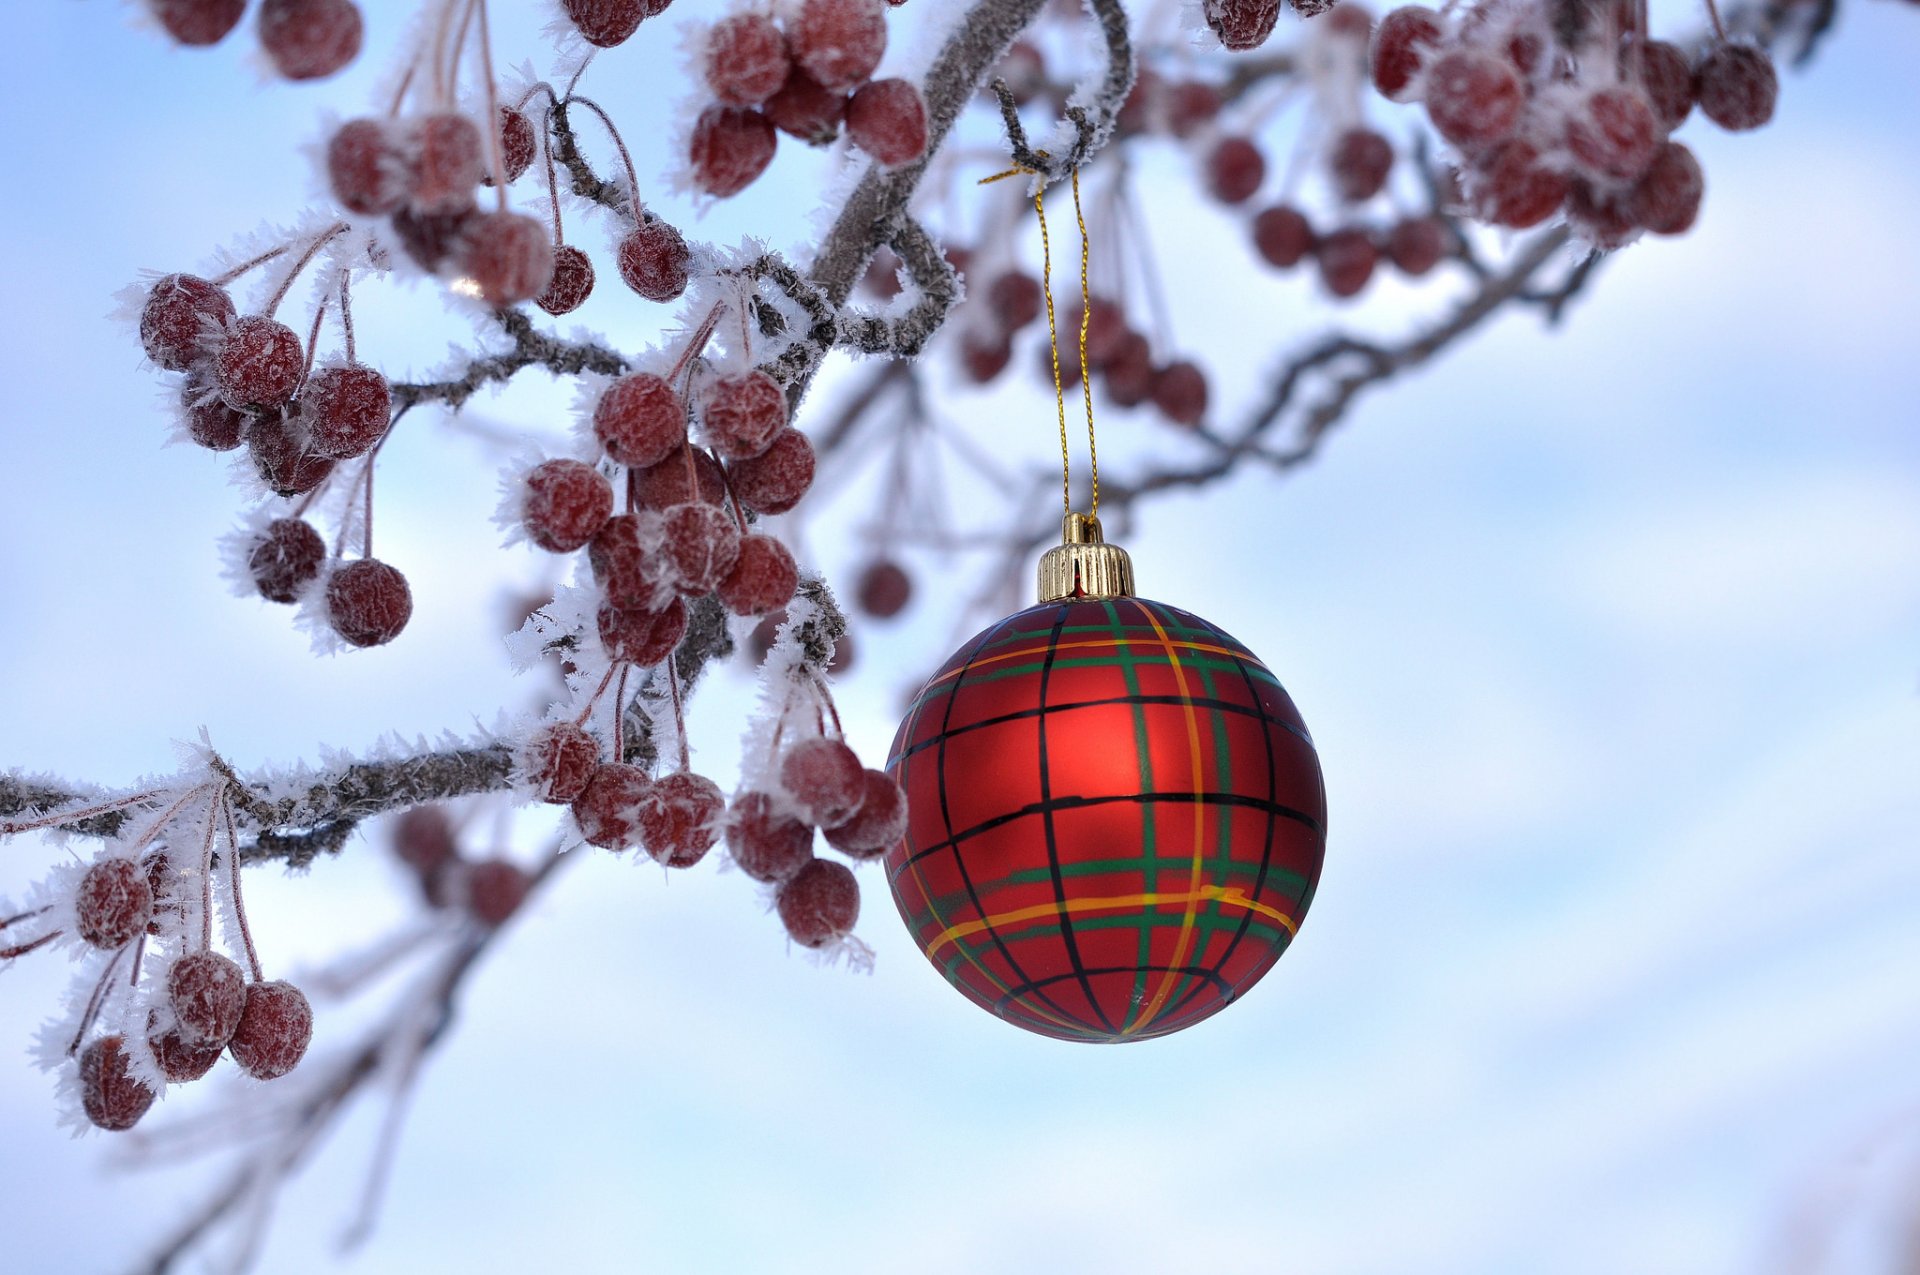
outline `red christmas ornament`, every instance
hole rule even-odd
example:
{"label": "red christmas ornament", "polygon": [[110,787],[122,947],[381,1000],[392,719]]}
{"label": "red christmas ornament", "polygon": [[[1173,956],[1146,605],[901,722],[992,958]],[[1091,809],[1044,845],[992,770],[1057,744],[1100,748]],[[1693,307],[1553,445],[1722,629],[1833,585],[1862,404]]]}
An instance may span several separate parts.
{"label": "red christmas ornament", "polygon": [[960,649],[917,695],[896,737],[887,767],[909,798],[909,828],[884,861],[899,912],[927,958],[970,1000],[1017,1026],[1063,1040],[1120,1042],[1166,1035],[1206,1018],[1246,992],[1287,949],[1314,896],[1324,852],[1325,797],[1315,748],[1288,694],[1260,660],[1233,638],[1189,612],[1133,596],[1131,567],[1123,550],[1102,543],[1097,518],[1069,514],[1065,540],[1041,563],[1041,603],[989,627]]}

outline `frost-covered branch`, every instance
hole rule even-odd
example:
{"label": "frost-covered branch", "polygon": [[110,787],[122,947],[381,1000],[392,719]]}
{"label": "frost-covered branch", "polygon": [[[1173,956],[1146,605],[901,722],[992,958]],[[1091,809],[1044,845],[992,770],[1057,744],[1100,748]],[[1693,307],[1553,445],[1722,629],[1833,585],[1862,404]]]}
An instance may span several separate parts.
{"label": "frost-covered branch", "polygon": [[629,365],[623,357],[596,342],[570,342],[536,329],[527,315],[518,310],[502,310],[496,317],[514,343],[510,350],[474,359],[455,376],[441,381],[419,383],[395,382],[390,389],[396,414],[423,402],[436,401],[457,409],[482,387],[506,381],[524,369],[539,366],[560,377],[590,372],[610,376],[624,373]]}

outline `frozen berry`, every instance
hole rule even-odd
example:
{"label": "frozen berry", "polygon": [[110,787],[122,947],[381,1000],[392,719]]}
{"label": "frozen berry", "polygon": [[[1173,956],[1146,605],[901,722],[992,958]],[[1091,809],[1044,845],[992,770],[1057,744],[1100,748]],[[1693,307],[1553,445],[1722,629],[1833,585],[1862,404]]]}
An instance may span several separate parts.
{"label": "frozen berry", "polygon": [[513,915],[524,901],[531,887],[531,880],[522,869],[508,861],[495,859],[478,862],[468,868],[465,878],[467,912],[486,927],[498,927]]}
{"label": "frozen berry", "polygon": [[1441,40],[1442,30],[1440,16],[1432,10],[1419,6],[1404,6],[1388,12],[1374,29],[1369,55],[1370,72],[1375,86],[1383,95],[1394,101],[1407,101],[1407,91],[1424,62]]}
{"label": "frozen berry", "polygon": [[1425,98],[1429,116],[1440,135],[1457,145],[1480,145],[1498,141],[1513,132],[1526,99],[1521,79],[1508,62],[1480,50],[1458,49],[1438,57],[1426,73]]}
{"label": "frozen berry", "polygon": [[1592,176],[1620,180],[1632,179],[1645,170],[1661,140],[1652,105],[1645,94],[1629,87],[1613,86],[1596,89],[1570,105],[1566,119],[1566,141],[1576,163]]}
{"label": "frozen berry", "polygon": [[1545,167],[1535,145],[1517,137],[1500,143],[1482,159],[1474,195],[1475,206],[1481,215],[1495,224],[1515,228],[1535,226],[1554,214],[1566,199],[1570,180],[1565,174]]}
{"label": "frozen berry", "polygon": [[1227,49],[1238,51],[1250,50],[1264,43],[1274,29],[1279,16],[1280,0],[1205,0],[1203,12],[1206,23]]}
{"label": "frozen berry", "polygon": [[169,1083],[183,1083],[201,1079],[212,1069],[225,1049],[225,1043],[191,1043],[176,1029],[160,1032],[156,1030],[158,1015],[149,1011],[148,1042],[162,1075]]}
{"label": "frozen berry", "polygon": [[192,376],[183,387],[181,400],[184,422],[188,435],[196,444],[215,451],[227,451],[238,447],[243,441],[250,417],[227,406],[210,383]]}
{"label": "frozen berry", "polygon": [[599,744],[583,728],[570,722],[554,722],[543,727],[527,740],[522,761],[523,771],[543,802],[566,805],[579,796],[599,762]]}
{"label": "frozen berry", "polygon": [[261,45],[280,73],[291,81],[329,77],[345,67],[359,52],[363,34],[363,20],[358,6],[351,0],[262,0],[257,23]]}
{"label": "frozen berry", "polygon": [[321,535],[308,523],[298,517],[272,520],[255,540],[248,556],[249,573],[262,597],[278,603],[294,603],[309,583],[316,578],[326,557],[326,547]]}
{"label": "frozen berry", "polygon": [[1722,44],[1711,51],[1696,69],[1694,80],[1695,94],[1703,114],[1731,132],[1749,130],[1766,124],[1773,116],[1778,90],[1778,80],[1772,61],[1764,51],[1749,45]]}
{"label": "frozen berry", "polygon": [[686,410],[683,401],[666,380],[648,371],[626,375],[606,387],[593,412],[593,430],[612,460],[633,467],[647,467],[663,460],[683,443],[686,437]]}
{"label": "frozen berry", "polygon": [[1597,249],[1607,250],[1621,247],[1636,237],[1639,229],[1628,203],[1627,194],[1602,188],[1583,178],[1576,178],[1571,182],[1565,207],[1571,221],[1584,239]]}
{"label": "frozen berry", "polygon": [[250,983],[239,1025],[229,1043],[229,1050],[236,1063],[253,1078],[264,1080],[279,1078],[294,1069],[306,1052],[312,1036],[312,1012],[307,997],[291,984],[279,981]]}
{"label": "frozen berry", "polygon": [[223,1047],[232,1037],[239,1024],[246,998],[246,979],[240,966],[229,958],[208,950],[185,954],[170,966],[166,979],[168,1001],[183,1038],[191,1043]]}
{"label": "frozen berry", "polygon": [[767,168],[773,157],[777,140],[774,127],[762,113],[748,108],[714,105],[702,112],[694,127],[689,148],[689,161],[694,182],[701,190],[718,197],[729,197],[745,189]]}
{"label": "frozen berry", "polygon": [[1627,211],[1635,222],[1656,234],[1677,235],[1690,229],[1697,217],[1704,191],[1704,179],[1701,167],[1689,148],[1677,142],[1665,142],[1628,196]]}
{"label": "frozen berry", "polygon": [[467,223],[479,214],[470,204],[446,212],[438,213],[424,213],[405,207],[394,214],[390,223],[396,237],[409,258],[428,272],[438,272],[453,252]]}
{"label": "frozen berry", "polygon": [[867,82],[852,94],[847,106],[846,125],[850,140],[883,167],[898,167],[917,159],[925,152],[928,141],[928,122],[925,102],[917,86],[904,79],[891,78]]}
{"label": "frozen berry", "polygon": [[629,38],[648,14],[643,0],[563,0],[563,8],[584,40],[598,47],[611,47],[619,45]]}
{"label": "frozen berry", "polygon": [[554,248],[552,273],[546,289],[535,299],[535,303],[548,313],[557,316],[569,313],[581,306],[591,293],[595,279],[594,270],[590,259],[585,252],[571,245],[562,245]]}
{"label": "frozen berry", "polygon": [[765,101],[763,113],[778,129],[811,145],[822,145],[832,142],[837,136],[847,111],[848,99],[845,93],[826,89],[802,70],[794,68],[781,89]]}
{"label": "frozen berry", "polygon": [[541,548],[555,553],[571,553],[588,544],[612,515],[613,493],[611,485],[595,468],[580,461],[562,458],[544,461],[527,475],[523,524],[530,539]]}
{"label": "frozen berry", "polygon": [[[499,132],[500,161],[505,173],[505,183],[510,184],[518,180],[530,168],[537,151],[537,136],[531,120],[522,112],[511,107],[499,106],[497,115]],[[491,187],[494,183],[494,176],[490,171],[481,178],[481,184]]]}
{"label": "frozen berry", "polygon": [[797,566],[786,546],[773,537],[757,534],[740,536],[737,556],[731,570],[718,586],[719,599],[734,615],[749,616],[764,615],[783,607],[792,599],[798,584]]}
{"label": "frozen berry", "polygon": [[1026,273],[1016,270],[1010,270],[998,276],[986,287],[986,300],[1001,330],[1008,333],[1016,332],[1037,320],[1044,308],[1043,290],[1039,281]]}
{"label": "frozen berry", "polygon": [[362,215],[389,215],[406,201],[410,177],[408,161],[388,121],[377,118],[359,118],[342,125],[329,140],[325,159],[329,185],[336,200],[348,211]]}
{"label": "frozen berry", "polygon": [[403,574],[388,564],[368,558],[346,564],[335,570],[327,581],[325,598],[329,620],[336,633],[353,646],[366,647],[388,643],[403,630],[413,612],[410,588]]}
{"label": "frozen berry", "polygon": [[224,288],[196,276],[176,273],[164,276],[155,282],[143,307],[140,320],[140,336],[145,353],[157,365],[167,370],[184,371],[202,358],[216,345],[235,315],[235,307]]}
{"label": "frozen berry", "polygon": [[794,799],[802,813],[816,826],[829,826],[843,822],[856,812],[864,795],[863,767],[854,751],[840,740],[816,737],[797,742],[787,749],[781,763],[780,776],[782,785]]}
{"label": "frozen berry", "polygon": [[688,618],[684,603],[677,596],[659,610],[621,609],[609,602],[600,605],[597,615],[597,627],[602,644],[610,659],[645,667],[659,664],[677,647],[687,628]]}
{"label": "frozen berry", "polygon": [[693,502],[672,507],[666,511],[661,526],[661,554],[678,589],[686,596],[697,597],[712,592],[733,568],[738,557],[740,533],[732,517],[723,508],[702,502]]}
{"label": "frozen berry", "polygon": [[440,111],[423,116],[414,123],[412,134],[413,165],[409,194],[410,207],[419,214],[449,214],[472,207],[475,188],[486,173],[486,145],[481,131],[467,115],[453,111]]}
{"label": "frozen berry", "polygon": [[133,1127],[145,1114],[156,1098],[152,1089],[130,1074],[124,1037],[109,1035],[90,1042],[81,1053],[78,1062],[79,1084],[82,1106],[87,1119],[95,1126],[110,1131],[124,1131]]}
{"label": "frozen berry", "polygon": [[1388,235],[1385,247],[1387,255],[1399,270],[1411,277],[1423,276],[1439,262],[1446,252],[1448,231],[1444,223],[1435,217],[1422,216],[1403,219],[1396,223]]}
{"label": "frozen berry", "polygon": [[865,614],[879,619],[891,618],[904,610],[912,595],[911,579],[903,568],[891,560],[879,559],[869,564],[860,575],[855,591],[858,606]]}
{"label": "frozen berry", "polygon": [[786,512],[796,505],[813,481],[815,458],[812,446],[803,434],[789,427],[780,431],[771,445],[759,456],[732,463],[729,467],[734,494],[743,506],[763,514],[774,515]]}
{"label": "frozen berry", "polygon": [[999,331],[968,330],[961,333],[959,353],[962,366],[970,380],[980,384],[987,384],[999,376],[1010,363],[1013,353],[1012,341],[1007,333]]}
{"label": "frozen berry", "polygon": [[1373,21],[1368,9],[1354,0],[1347,0],[1332,8],[1321,28],[1327,35],[1340,37],[1364,46],[1371,36]]}
{"label": "frozen berry", "polygon": [[875,857],[892,848],[905,833],[908,813],[905,794],[898,784],[882,770],[866,769],[863,778],[863,799],[857,812],[842,823],[826,828],[823,834],[829,845],[855,858]]}
{"label": "frozen berry", "polygon": [[859,888],[852,871],[843,864],[830,860],[815,858],[805,863],[781,889],[777,901],[777,910],[788,933],[794,942],[811,949],[824,947],[851,932],[859,915]]}
{"label": "frozen berry", "polygon": [[81,878],[74,901],[77,933],[86,943],[101,949],[118,949],[144,930],[152,914],[153,898],[151,887],[140,865],[130,858],[108,858],[93,863]]}
{"label": "frozen berry", "polygon": [[583,790],[573,801],[571,809],[584,841],[599,847],[619,851],[635,843],[639,834],[639,812],[641,804],[652,788],[652,781],[640,767],[620,762],[609,762],[596,766]]}
{"label": "frozen berry", "polygon": [[1670,132],[1681,125],[1691,112],[1694,102],[1693,73],[1685,53],[1677,46],[1668,42],[1629,37],[1622,50],[1620,62],[1622,77],[1628,84],[1638,84],[1645,92],[1663,129]]}
{"label": "frozen berry", "polygon": [[588,552],[591,571],[595,580],[614,607],[630,610],[650,610],[671,588],[664,563],[642,543],[640,520],[631,513],[610,517],[590,543]]}
{"label": "frozen berry", "polygon": [[292,329],[265,316],[251,315],[234,320],[221,343],[213,363],[215,382],[221,396],[234,410],[260,412],[287,404],[298,388],[305,366],[301,340]]}
{"label": "frozen berry", "polygon": [[456,267],[475,284],[483,301],[490,305],[504,308],[539,297],[551,281],[554,263],[553,247],[546,227],[532,216],[508,211],[495,211],[478,214],[464,226],[456,248]]}
{"label": "frozen berry", "polygon": [[1278,205],[1264,210],[1254,219],[1253,228],[1256,249],[1269,264],[1283,269],[1293,266],[1314,249],[1315,235],[1305,217],[1293,207]]}
{"label": "frozen berry", "polygon": [[202,47],[216,44],[234,29],[244,15],[246,0],[149,0],[149,6],[156,19],[173,39],[184,45]]}
{"label": "frozen berry", "polygon": [[410,808],[399,816],[393,827],[393,846],[396,856],[424,880],[435,877],[459,857],[452,827],[444,807],[437,805],[423,805]]}
{"label": "frozen berry", "polygon": [[647,220],[623,237],[617,246],[616,259],[621,277],[631,289],[648,300],[662,302],[673,300],[685,291],[689,274],[689,252],[685,240],[674,226],[657,218]]}
{"label": "frozen berry", "polygon": [[739,375],[714,377],[704,385],[699,410],[706,440],[723,456],[732,459],[743,459],[763,453],[787,422],[786,396],[777,381],[763,371],[753,369]]}
{"label": "frozen berry", "polygon": [[704,72],[707,83],[722,102],[738,106],[758,106],[783,87],[792,66],[786,38],[771,17],[763,13],[739,13],[715,23],[708,36],[704,52]]}
{"label": "frozen berry", "polygon": [[1349,202],[1361,202],[1372,198],[1384,188],[1394,160],[1394,152],[1391,142],[1379,132],[1366,128],[1352,128],[1339,135],[1329,156],[1329,164],[1335,187],[1341,198]]}
{"label": "frozen berry", "polygon": [[252,458],[263,481],[278,495],[287,497],[311,491],[327,478],[334,468],[335,460],[317,454],[307,446],[304,430],[294,411],[284,410],[252,420],[247,433],[247,441]]}
{"label": "frozen berry", "polygon": [[391,395],[387,379],[375,369],[356,363],[324,367],[309,379],[301,401],[312,452],[337,459],[360,456],[373,448],[385,433],[390,421]]}
{"label": "frozen berry", "polygon": [[1229,205],[1243,203],[1255,194],[1265,179],[1266,163],[1263,154],[1254,143],[1243,137],[1226,137],[1217,142],[1207,155],[1206,168],[1209,189],[1215,198]]}
{"label": "frozen berry", "polygon": [[1172,422],[1189,427],[1198,425],[1205,416],[1208,400],[1208,385],[1203,369],[1190,361],[1181,360],[1172,363],[1160,370],[1153,380],[1152,397],[1157,409]]}
{"label": "frozen berry", "polygon": [[783,882],[800,870],[812,857],[813,830],[797,819],[776,810],[773,800],[763,792],[748,792],[735,801],[726,823],[725,838],[729,852],[736,865],[750,878],[765,883]]}
{"label": "frozen berry", "polygon": [[803,0],[799,10],[787,24],[787,35],[796,63],[824,88],[849,90],[869,79],[884,54],[887,38],[884,10],[878,0]]}
{"label": "frozen berry", "polygon": [[706,452],[684,444],[679,450],[638,473],[634,489],[638,506],[647,509],[663,510],[671,506],[698,500],[718,505],[725,499],[725,479],[719,464]]}
{"label": "frozen berry", "polygon": [[637,822],[640,844],[653,859],[670,867],[685,868],[697,864],[718,840],[725,802],[719,787],[708,778],[684,770],[663,776],[637,804]]}
{"label": "frozen berry", "polygon": [[1378,250],[1370,235],[1362,229],[1350,227],[1336,230],[1321,238],[1315,251],[1323,281],[1333,295],[1340,298],[1352,297],[1364,289],[1372,274],[1378,258]]}
{"label": "frozen berry", "polygon": [[1219,91],[1209,84],[1196,81],[1185,81],[1168,86],[1164,95],[1165,118],[1168,129],[1176,137],[1184,139],[1192,137],[1213,121],[1222,107],[1223,99]]}
{"label": "frozen berry", "polygon": [[1145,336],[1136,332],[1130,334],[1120,353],[1107,363],[1101,372],[1103,387],[1109,399],[1117,406],[1125,408],[1137,407],[1151,398],[1156,374],[1150,344]]}

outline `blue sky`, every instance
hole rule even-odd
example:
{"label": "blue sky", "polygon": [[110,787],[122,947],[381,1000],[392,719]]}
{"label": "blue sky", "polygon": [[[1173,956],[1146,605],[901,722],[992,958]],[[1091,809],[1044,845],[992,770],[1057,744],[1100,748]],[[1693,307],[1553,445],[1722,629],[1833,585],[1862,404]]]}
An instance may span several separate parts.
{"label": "blue sky", "polygon": [[[1907,6],[1855,3],[1811,72],[1787,76],[1777,123],[1748,138],[1688,125],[1708,172],[1708,205],[1694,234],[1626,251],[1557,333],[1519,316],[1363,405],[1318,463],[1282,482],[1260,474],[1152,506],[1129,536],[1144,592],[1204,614],[1260,651],[1301,705],[1320,745],[1332,806],[1327,876],[1299,943],[1244,1004],[1184,1035],[1127,1049],[1092,1050],[1024,1036],[965,1005],[916,954],[872,873],[860,932],[880,958],[870,979],[796,957],[743,878],[707,867],[671,879],[599,856],[562,875],[473,984],[456,1040],[431,1062],[410,1116],[380,1231],[351,1268],[868,1271],[1280,1269],[1317,1272],[1882,1271],[1920,1164],[1911,1060],[1919,1040],[1920,444],[1916,437],[1920,185],[1909,85],[1920,33]],[[315,111],[362,109],[378,62],[322,89],[263,89],[238,50],[179,55],[97,3],[22,12],[3,58],[17,97],[53,108],[8,143],[22,187],[1,213],[13,304],[0,322],[10,400],[0,567],[0,762],[111,784],[173,766],[169,743],[205,725],[230,757],[262,765],[485,720],[530,695],[499,651],[503,592],[539,569],[489,525],[498,459],[466,429],[420,427],[383,457],[382,550],[413,575],[416,621],[391,649],[316,661],[279,611],[226,594],[213,545],[237,517],[222,458],[167,448],[154,378],[104,312],[139,269],[192,267],[222,241],[308,203]],[[40,960],[0,976],[0,1157],[13,1270],[115,1270],[194,1199],[195,1172],[114,1173],[104,1140],[67,1141],[25,1049],[69,972]],[[1306,280],[1246,279],[1234,229],[1165,157],[1144,164],[1149,217],[1168,277],[1216,281],[1176,293],[1175,330],[1220,370],[1224,410],[1249,403],[1278,350],[1328,315]],[[382,932],[408,902],[376,839],[302,879],[249,885],[268,961],[298,971]],[[870,626],[840,700],[856,745],[877,761],[903,694],[955,644],[974,564],[916,554],[923,599],[902,623]],[[363,1108],[283,1200],[263,1270],[324,1270],[357,1198],[379,1112]],[[697,223],[701,236],[802,242],[822,165],[787,151],[752,196]],[[434,365],[466,330],[422,289],[363,303],[362,341],[399,371]],[[941,382],[939,411],[989,448],[1045,460],[1051,409],[1026,382],[980,396]],[[814,564],[847,579],[878,476],[864,470],[805,531]],[[752,683],[742,670],[703,691],[698,764],[727,783]],[[529,381],[475,417],[555,429],[569,398]],[[582,318],[632,348],[652,339],[645,308],[611,299]],[[23,840],[0,851],[0,893],[15,894],[61,851]],[[1354,320],[1393,329],[1444,298],[1387,287]],[[1164,444],[1150,420],[1109,414],[1101,437],[1111,461]],[[603,92],[640,121],[668,107],[609,74]],[[642,177],[661,168],[660,139],[639,126]],[[318,1050],[353,1028],[323,1016]]]}

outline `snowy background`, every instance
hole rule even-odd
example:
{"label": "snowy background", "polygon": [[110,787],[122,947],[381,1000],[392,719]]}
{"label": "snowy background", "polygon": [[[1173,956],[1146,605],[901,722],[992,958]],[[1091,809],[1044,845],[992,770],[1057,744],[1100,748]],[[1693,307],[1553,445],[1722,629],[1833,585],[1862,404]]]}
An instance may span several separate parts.
{"label": "snowy background", "polygon": [[[1203,613],[1260,651],[1301,704],[1320,744],[1333,811],[1326,878],[1298,944],[1247,1001],[1181,1037],[1105,1051],[1028,1037],[964,1004],[914,952],[874,871],[859,932],[879,953],[871,978],[820,968],[789,951],[747,880],[709,865],[671,879],[600,854],[557,878],[472,985],[455,1040],[428,1064],[377,1233],[351,1269],[867,1272],[1283,1270],[1314,1273],[1895,1272],[1920,1257],[1920,433],[1919,151],[1911,133],[1920,23],[1910,5],[1860,2],[1809,74],[1787,76],[1777,123],[1744,139],[1690,123],[1710,189],[1695,233],[1626,251],[1557,334],[1519,315],[1363,407],[1318,464],[1280,484],[1262,475],[1154,506],[1129,538],[1145,592]],[[0,474],[0,762],[111,784],[174,766],[170,742],[204,727],[243,768],[483,721],[526,699],[500,648],[508,581],[538,578],[532,553],[494,548],[495,457],[472,427],[414,427],[382,456],[381,554],[410,572],[418,608],[391,648],[316,662],[280,611],[226,594],[214,545],[237,516],[224,458],[167,448],[153,377],[104,311],[140,268],[193,268],[222,240],[308,201],[315,111],[359,112],[383,69],[374,58],[326,88],[261,88],[239,37],[214,54],[179,54],[101,3],[21,7],[0,57],[17,102],[38,105],[9,131]],[[117,1271],[196,1200],[201,1169],[118,1174],[108,1139],[66,1140],[26,1047],[68,976],[56,960],[0,971],[0,1178],[6,1271]],[[295,882],[266,871],[248,888],[268,965],[295,972],[383,930],[408,906],[407,886],[375,837]],[[921,597],[904,622],[867,626],[841,702],[862,755],[883,756],[902,695],[952,647],[969,564],[914,556]],[[1176,302],[1181,343],[1226,370],[1215,402],[1231,413],[1315,297],[1309,280],[1192,288]],[[364,1105],[282,1201],[263,1271],[329,1270],[362,1186],[380,1109]],[[1166,157],[1145,172],[1149,220],[1170,277],[1235,279],[1240,234]],[[396,374],[437,364],[467,330],[421,291],[362,301],[362,345]],[[822,165],[790,146],[751,194],[690,228],[725,242],[752,226],[797,243]],[[1046,453],[1050,408],[1026,381],[998,397],[942,396],[942,413],[991,446]],[[741,667],[702,690],[697,765],[728,782],[751,679]],[[851,578],[871,473],[805,542],[830,577]],[[533,377],[470,421],[565,422],[565,397]],[[644,182],[664,164],[644,89],[601,71],[599,89],[634,118]],[[647,311],[604,283],[580,321],[642,342]],[[0,894],[15,895],[60,852],[28,839],[0,846]],[[1440,290],[1374,290],[1370,321],[1432,310]],[[1161,425],[1110,413],[1111,450]],[[530,50],[531,22],[505,22],[506,47]],[[210,1096],[181,1089],[153,1120]]]}

